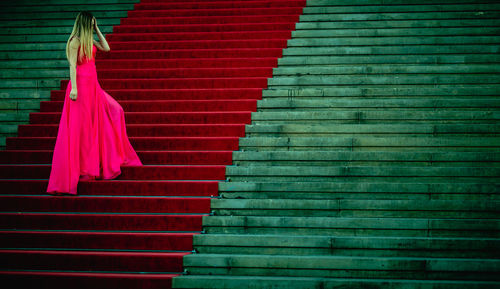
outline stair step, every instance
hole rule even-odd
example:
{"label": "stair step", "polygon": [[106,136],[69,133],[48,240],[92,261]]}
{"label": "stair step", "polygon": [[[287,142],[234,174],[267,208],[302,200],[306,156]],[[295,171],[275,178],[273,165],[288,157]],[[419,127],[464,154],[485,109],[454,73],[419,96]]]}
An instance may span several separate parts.
{"label": "stair step", "polygon": [[[127,166],[121,166],[121,174],[116,178],[119,180],[220,180],[225,178],[225,166],[205,166],[201,165],[197,166],[181,166],[169,165],[165,166],[157,165],[133,166]],[[48,179],[52,165],[0,165],[0,179]]]}
{"label": "stair step", "polygon": [[[104,59],[97,57],[96,62],[97,69],[104,68],[122,69],[127,68],[138,68],[142,69],[151,68],[163,68],[167,67],[174,68],[193,68],[198,67],[202,68],[217,67],[225,67],[229,66],[236,67],[257,67],[276,66],[277,59],[269,57],[262,57],[220,58],[200,58],[192,59],[188,58],[170,59]],[[5,60],[0,63],[0,68],[16,68],[23,67],[24,69],[37,68],[45,68],[49,67],[67,69],[67,60]]]}
{"label": "stair step", "polygon": [[[224,124],[131,124],[127,125],[127,135],[133,137],[166,137],[173,136],[198,137],[207,136],[211,137],[226,136],[244,136],[245,132],[245,124],[229,124]],[[18,134],[21,137],[53,137],[57,136],[58,126],[57,124],[42,124],[38,125],[32,124],[27,125],[19,125]]]}
{"label": "stair step", "polygon": [[374,47],[387,45],[404,47],[408,46],[411,48],[421,45],[425,45],[430,48],[436,47],[437,50],[440,46],[453,45],[470,45],[474,44],[479,45],[485,45],[497,44],[498,40],[494,37],[478,35],[462,35],[458,36],[450,35],[440,35],[438,36],[429,36],[423,37],[413,36],[409,36],[363,37],[352,37],[348,36],[337,38],[314,37],[302,38],[293,38],[287,41],[289,48],[296,47],[309,47],[313,48],[318,47],[322,47],[341,48],[347,46],[359,46],[360,48],[373,46]]}
{"label": "stair step", "polygon": [[[395,103],[411,100],[417,103],[422,102],[429,104],[440,105],[440,107],[455,107],[455,101],[449,101],[460,96],[466,96],[466,99],[460,100],[462,103],[466,101],[473,104],[478,100],[482,101],[486,100],[483,96],[496,96],[500,91],[500,87],[493,85],[462,85],[454,86],[438,85],[440,86],[428,87],[423,86],[417,87],[409,87],[403,86],[395,88],[385,87],[351,87],[347,86],[339,87],[308,88],[288,89],[270,88],[263,91],[263,99],[261,103],[268,101],[274,101],[273,98],[278,97],[286,97],[290,98],[289,103],[302,99],[302,97],[320,97],[325,100],[325,106],[334,100],[341,103],[350,102],[354,100],[358,101],[356,107],[366,107],[361,105],[367,101],[375,101],[380,100]],[[337,104],[334,106],[325,108],[334,108]],[[362,101],[359,97],[363,97]],[[445,102],[449,105],[445,106]],[[498,102],[494,102],[499,106]],[[397,98],[392,97],[397,95]]]}
{"label": "stair step", "polygon": [[336,136],[335,138],[320,136],[316,137],[260,137],[256,136],[240,139],[239,144],[240,149],[252,151],[282,151],[321,150],[319,151],[329,150],[352,151],[353,149],[365,151],[408,151],[423,150],[428,151],[431,149],[438,152],[445,151],[484,151],[493,150],[498,147],[500,139],[493,137],[477,137],[435,136],[386,136],[381,137],[371,136],[362,136]]}
{"label": "stair step", "polygon": [[418,5],[421,3],[413,3],[409,5],[405,5],[401,3],[398,5],[378,5],[370,3],[364,5],[342,6],[337,6],[330,2],[322,3],[329,3],[323,7],[306,6],[303,10],[303,14],[322,14],[353,13],[372,13],[376,14],[380,13],[399,12],[446,12],[475,11],[492,11],[499,10],[500,6],[498,3],[493,4],[491,3],[447,3],[439,5]]}
{"label": "stair step", "polygon": [[280,181],[276,179],[266,182],[262,180],[249,182],[245,181],[234,181],[229,175],[230,182],[219,182],[219,192],[221,197],[225,199],[332,199],[337,200],[341,199],[388,200],[488,200],[496,201],[500,199],[500,195],[497,194],[499,184],[482,182],[464,182],[457,179],[452,180],[443,180],[438,183],[430,181],[424,181],[422,177],[417,183],[415,179],[406,183],[400,178],[394,181],[374,181],[354,182],[350,180],[342,181],[338,180],[327,182],[329,181]]}
{"label": "stair step", "polygon": [[236,8],[240,9],[251,8],[276,7],[303,7],[305,4],[305,0],[279,1],[215,1],[203,2],[199,1],[195,2],[189,2],[151,3],[139,3],[135,5],[135,11],[146,10],[162,10],[185,9],[232,9]]}
{"label": "stair step", "polygon": [[74,213],[78,212],[117,213],[192,213],[209,213],[210,204],[210,198],[195,197],[191,198],[165,197],[129,197],[113,196],[109,197],[79,196],[67,196],[60,198],[52,196],[0,196],[1,203],[0,210],[4,212],[63,212]]}
{"label": "stair step", "polygon": [[57,287],[88,288],[97,288],[100,286],[104,286],[108,288],[117,288],[121,287],[134,288],[145,288],[146,286],[150,288],[170,288],[173,278],[180,274],[157,274],[141,272],[112,273],[108,272],[64,272],[23,271],[0,271],[0,278],[11,284],[18,284],[19,286],[43,288],[45,289]]}
{"label": "stair step", "polygon": [[[438,258],[382,257],[329,256],[264,255],[222,254],[191,254],[184,257],[185,268],[192,274],[205,275],[268,276],[313,277],[338,278],[362,278],[375,275],[379,278],[424,279],[465,280],[498,280],[495,274],[498,270],[500,260],[490,259],[465,259]],[[230,269],[225,265],[231,259],[232,265]],[[421,270],[425,266],[425,273]]]}
{"label": "stair step", "polygon": [[78,212],[54,213],[18,212],[10,213],[2,212],[0,215],[0,229],[5,230],[54,230],[58,232],[62,230],[82,230],[90,232],[109,231],[136,232],[195,232],[200,231],[202,224],[202,220],[203,214],[141,214],[119,213],[92,213]]}
{"label": "stair step", "polygon": [[[149,100],[155,101],[166,100],[185,100],[183,101],[192,100],[245,100],[260,99],[262,96],[262,89],[256,88],[223,88],[219,89],[116,89],[106,90],[110,95],[121,103],[126,100],[144,101]],[[53,90],[51,93],[53,101],[62,101],[65,96],[65,90]]]}
{"label": "stair step", "polygon": [[275,15],[298,15],[302,14],[302,7],[291,7],[277,8],[274,7],[270,8],[250,8],[218,9],[182,9],[156,10],[133,10],[128,13],[128,18],[157,17],[184,17],[191,16],[189,17],[202,16],[232,16]]}
{"label": "stair step", "polygon": [[1,240],[0,241],[0,247],[3,249],[31,248],[36,249],[70,249],[77,250],[81,249],[118,250],[124,250],[128,251],[137,250],[192,251],[192,243],[193,233],[142,233],[136,232],[132,233],[116,232],[77,232],[32,231],[0,231]]}
{"label": "stair step", "polygon": [[388,216],[380,217],[336,217],[286,216],[234,216],[215,216],[205,217],[203,224],[208,236],[212,234],[256,234],[277,235],[310,236],[377,237],[448,237],[471,238],[475,237],[488,238],[500,238],[499,219],[479,218],[470,219],[448,218],[434,218],[430,216],[422,216],[421,218],[400,216],[392,217]]}
{"label": "stair step", "polygon": [[[121,105],[125,112],[203,112],[217,111],[221,112],[226,111],[255,111],[257,100],[248,99],[228,100],[225,99],[221,100],[156,100],[158,101],[133,100],[119,101],[118,103]],[[63,107],[63,101],[55,101],[45,102],[40,102],[40,112],[60,112]]]}
{"label": "stair step", "polygon": [[406,257],[459,258],[473,258],[496,259],[500,256],[500,252],[495,249],[500,241],[495,239],[469,238],[384,237],[357,237],[305,236],[283,235],[272,235],[204,234],[193,236],[193,244],[198,252],[202,254],[215,254],[276,255],[284,255],[305,256],[309,255],[322,256],[346,256],[361,257],[365,256],[380,257]]}
{"label": "stair step", "polygon": [[[119,181],[113,180],[81,181],[80,180],[78,190],[82,195],[95,196],[218,196],[217,188],[218,182],[213,180],[175,180],[171,181],[163,180],[126,180],[120,179]],[[42,195],[46,194],[48,183],[48,179],[36,180],[10,179],[2,179],[0,182],[5,189],[1,194],[14,194],[12,193],[35,195]]]}
{"label": "stair step", "polygon": [[394,289],[421,289],[431,286],[438,286],[444,289],[488,289],[500,285],[500,282],[494,281],[476,281],[424,280],[381,279],[357,278],[332,278],[310,277],[295,277],[297,278],[283,277],[255,276],[205,275],[190,275],[173,278],[173,284],[174,288],[200,288],[212,289],[219,288],[220,284],[224,284],[224,289],[247,289],[254,288],[257,282],[261,288],[289,289],[310,288],[316,288],[354,287],[364,288],[386,286],[389,282]]}
{"label": "stair step", "polygon": [[[230,111],[224,112],[215,112],[211,111],[209,112],[125,112],[125,118],[128,124],[225,124],[230,123],[234,124],[241,123],[251,123],[251,111],[234,112]],[[61,113],[55,112],[46,112],[42,113],[30,113],[30,124],[58,124],[61,117]],[[472,115],[476,118],[480,118],[481,114],[477,113]],[[485,113],[485,118],[489,115],[493,118],[493,113]]]}
{"label": "stair step", "polygon": [[178,262],[188,253],[138,252],[111,252],[89,251],[68,251],[22,250],[0,250],[0,258],[3,264],[2,269],[21,270],[66,270],[71,271],[75,270],[96,271],[114,271],[157,272],[161,273],[176,272],[182,272],[182,262]]}
{"label": "stair step", "polygon": [[259,216],[292,216],[315,217],[361,217],[378,218],[385,217],[428,218],[498,218],[500,214],[495,207],[499,205],[497,201],[491,201],[487,202],[470,200],[465,203],[461,201],[448,200],[330,200],[287,199],[278,201],[271,199],[214,199],[211,203],[211,207],[215,212],[216,215]]}
{"label": "stair step", "polygon": [[[153,137],[130,137],[129,139],[134,149],[139,150],[213,150],[237,150],[239,137]],[[13,137],[7,139],[7,149],[23,150],[24,149],[40,149],[45,150],[54,148],[56,137]]]}
{"label": "stair step", "polygon": [[[283,23],[275,22],[273,23],[248,23],[226,24],[211,24],[195,25],[197,24],[187,25],[184,24],[180,25],[152,25],[144,24],[122,25],[116,26],[112,31],[117,34],[124,33],[141,33],[182,32],[203,32],[226,31],[261,31],[284,30],[290,30],[295,29],[295,22]],[[236,5],[240,5],[246,2],[241,2]],[[281,3],[289,3],[284,1]]]}
{"label": "stair step", "polygon": [[[214,165],[230,165],[232,162],[232,151],[136,151],[142,163],[146,165]],[[52,150],[13,150],[5,151],[0,151],[0,164],[48,164],[52,162]]]}
{"label": "stair step", "polygon": [[288,56],[285,58],[278,59],[278,66],[297,65],[305,66],[310,65],[324,65],[347,64],[355,64],[359,65],[374,64],[433,64],[437,63],[450,64],[457,64],[466,63],[470,64],[481,63],[496,63],[500,62],[500,56],[493,54],[449,54],[411,55],[402,54],[398,55],[375,55],[371,56],[361,55],[348,55],[326,56],[322,55],[318,56],[310,56],[306,57],[298,56]]}
{"label": "stair step", "polygon": [[[157,33],[131,33],[109,34],[107,40],[112,42],[117,41],[155,41],[168,39],[171,40],[214,40],[218,39],[225,40],[250,39],[286,39],[290,38],[291,32],[286,30],[275,30],[271,31],[249,31],[245,33],[239,32],[201,32]],[[20,42],[16,36],[10,36],[2,41],[4,42]],[[36,36],[32,36],[28,40],[38,41],[40,37]],[[53,41],[63,39],[62,34],[59,38],[55,34]],[[495,30],[493,28],[490,34],[494,34]],[[158,11],[147,11],[146,12],[155,13]],[[209,13],[214,13],[211,9]],[[162,13],[162,10],[157,12]],[[193,11],[192,9],[187,12]],[[140,11],[134,11],[137,13]]]}
{"label": "stair step", "polygon": [[[324,136],[353,136],[369,134],[373,136],[392,135],[392,136],[399,135],[401,136],[416,135],[455,135],[463,134],[487,136],[495,136],[500,130],[500,126],[495,124],[382,124],[341,124],[337,125],[319,124],[311,124],[307,125],[299,124],[287,124],[276,124],[262,125],[258,124],[246,126],[246,132],[247,136],[276,136],[283,137],[288,136],[301,137]],[[21,133],[22,126],[18,129]]]}

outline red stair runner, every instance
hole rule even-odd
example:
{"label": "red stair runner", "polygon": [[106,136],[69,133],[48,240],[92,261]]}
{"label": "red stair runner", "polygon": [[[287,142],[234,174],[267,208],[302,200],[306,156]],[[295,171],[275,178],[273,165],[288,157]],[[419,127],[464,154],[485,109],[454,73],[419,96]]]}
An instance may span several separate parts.
{"label": "red stair runner", "polygon": [[192,236],[202,232],[202,217],[210,213],[210,199],[218,196],[218,181],[225,180],[225,166],[231,164],[232,151],[238,149],[238,139],[245,135],[245,124],[251,123],[251,116],[273,71],[306,1],[272,0],[211,1],[189,0],[144,0],[135,6],[107,38],[111,47],[111,53],[98,52],[96,63],[100,85],[121,104],[125,111],[128,135],[145,166],[141,167],[125,166],[117,180],[99,181],[81,181],[77,196],[54,197],[45,194],[54,144],[67,80],[61,80],[61,90],[52,91],[52,101],[41,102],[41,112],[30,114],[30,125],[19,125],[19,137],[7,138],[7,150],[0,152],[0,276],[2,280],[16,282],[17,287],[32,286],[44,288],[170,288],[172,278],[182,273],[182,257],[192,251]]}

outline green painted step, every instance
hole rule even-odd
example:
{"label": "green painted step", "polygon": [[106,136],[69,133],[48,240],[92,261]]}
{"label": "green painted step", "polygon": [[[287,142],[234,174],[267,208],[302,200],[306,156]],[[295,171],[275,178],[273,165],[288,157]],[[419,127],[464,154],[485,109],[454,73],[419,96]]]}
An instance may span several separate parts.
{"label": "green painted step", "polygon": [[[51,34],[47,35],[43,34],[23,35],[9,35],[0,37],[0,43],[13,43],[36,42],[55,42],[53,41],[62,42],[67,42],[69,35],[65,33],[63,34]],[[111,32],[111,27],[109,28],[103,28],[102,33],[106,34]],[[120,17],[118,15],[114,17]],[[125,18],[125,16],[120,16]]]}
{"label": "green painted step", "polygon": [[38,78],[59,80],[69,78],[69,69],[45,68],[47,69],[4,69],[0,70],[0,77],[3,79],[12,79],[29,78],[34,79]]}
{"label": "green painted step", "polygon": [[452,19],[430,20],[423,21],[415,20],[394,20],[378,21],[370,20],[358,21],[354,20],[350,21],[334,22],[322,22],[312,21],[308,22],[304,20],[296,24],[296,30],[328,29],[350,29],[357,28],[355,29],[370,28],[416,28],[447,27],[465,27],[482,26],[480,27],[489,26],[500,26],[500,19],[479,19]]}
{"label": "green painted step", "polygon": [[[384,0],[336,0],[333,2],[330,0],[308,0],[307,5],[308,7],[319,6],[347,6],[356,5],[360,6],[363,5],[400,5],[404,4],[407,5],[414,4],[412,5],[431,4],[460,4],[462,3],[467,4],[471,3],[475,3],[478,1],[464,0],[402,0],[392,0],[388,2]],[[482,0],[481,3],[497,3],[496,1],[492,0]]]}
{"label": "green painted step", "polygon": [[267,235],[255,235],[249,234],[245,235],[233,234],[202,234],[193,236],[193,244],[197,249],[197,253],[208,254],[227,254],[284,255],[300,256],[305,255],[328,256],[353,256],[394,257],[405,256],[409,257],[458,258],[500,258],[500,243],[499,239],[481,238],[465,238],[461,239],[451,238],[398,237],[343,237],[321,236]]}
{"label": "green painted step", "polygon": [[297,30],[292,32],[292,38],[327,37],[344,37],[348,36],[353,37],[353,36],[360,37],[372,37],[377,36],[381,37],[392,36],[430,36],[471,35],[469,34],[478,35],[487,35],[498,36],[500,31],[500,27],[438,27],[434,28],[380,28],[366,29],[368,28],[352,30],[354,29],[323,29]]}
{"label": "green painted step", "polygon": [[[320,75],[324,76],[333,75],[353,75],[357,77],[362,76],[382,74],[388,75],[395,74],[418,74],[416,75],[425,74],[457,74],[455,75],[464,74],[495,73],[500,73],[500,67],[484,64],[469,64],[427,65],[394,65],[389,64],[385,65],[367,65],[363,66],[353,65],[324,65],[319,67],[289,66],[273,68],[273,77],[284,76],[311,76]],[[291,47],[286,50],[289,51]]]}
{"label": "green painted step", "polygon": [[[68,35],[71,34],[73,27],[69,26],[63,27],[31,27],[13,28],[9,28],[3,29],[2,33],[3,35],[30,34],[38,34],[51,35],[64,34]],[[112,33],[112,25],[106,25],[99,23],[99,28],[101,32],[106,33]]]}
{"label": "green painted step", "polygon": [[279,137],[290,136],[298,137],[325,136],[351,136],[364,135],[381,136],[388,135],[392,136],[397,135],[403,136],[448,135],[459,135],[461,134],[472,135],[476,134],[486,136],[496,136],[500,131],[500,124],[340,124],[336,125],[320,124],[311,124],[307,125],[299,124],[288,124],[263,125],[265,124],[247,125],[246,128],[247,136],[275,136]]}
{"label": "green painted step", "polygon": [[[79,10],[74,10],[70,12],[36,13],[38,12],[24,13],[0,14],[0,21],[26,21],[38,20],[53,19],[73,19],[73,24]],[[97,4],[96,7],[92,7],[92,13],[97,19],[108,18],[122,18],[127,16],[127,9],[123,8],[117,11],[107,11],[99,9]],[[7,42],[7,41],[2,39],[2,42]]]}
{"label": "green painted step", "polygon": [[[401,98],[404,101],[413,96],[419,96],[413,101],[419,101],[426,102],[433,101],[442,106],[443,108],[446,101],[450,107],[454,105],[455,101],[449,103],[449,98],[455,96],[468,96],[466,100],[474,103],[479,96],[497,96],[500,92],[500,86],[494,85],[457,85],[449,86],[441,85],[430,87],[390,87],[342,87],[304,88],[288,89],[270,88],[263,91],[263,99],[257,103],[264,103],[274,97],[287,97],[291,98],[300,97],[321,97],[322,100],[326,97],[334,97],[333,100],[344,101],[344,97],[362,97],[366,100],[369,96],[373,97],[377,96],[377,99],[368,99],[371,100],[390,100],[395,103],[399,103]],[[428,99],[422,97],[435,97],[437,96],[446,96],[448,99],[438,100],[440,99]],[[380,98],[383,97],[391,97],[398,96],[398,98]],[[357,104],[362,105],[364,101]],[[500,106],[500,101],[496,100]]]}
{"label": "green painted step", "polygon": [[500,238],[500,220],[485,218],[464,219],[454,218],[432,218],[431,216],[419,218],[410,218],[401,216],[395,217],[339,217],[283,216],[234,216],[208,216],[203,218],[203,227],[207,236],[211,234],[257,234],[280,235],[284,234],[295,236],[312,235],[316,236],[373,237],[449,237],[470,238],[474,237],[487,238]]}
{"label": "green painted step", "polygon": [[235,151],[233,154],[233,165],[240,166],[246,165],[259,166],[280,166],[289,164],[307,166],[332,166],[339,165],[358,166],[368,164],[372,164],[409,167],[414,166],[432,167],[455,166],[476,166],[485,165],[496,166],[500,165],[500,152],[444,152],[440,153],[434,152],[349,152],[327,151],[313,151],[309,152],[293,151],[278,151],[274,152],[264,151],[260,152],[254,151]]}
{"label": "green painted step", "polygon": [[309,86],[316,87],[323,87],[349,85],[353,86],[358,85],[381,85],[385,86],[404,85],[425,85],[478,84],[500,84],[498,74],[439,74],[435,75],[429,74],[418,75],[412,74],[398,74],[398,76],[381,74],[379,75],[367,75],[356,77],[349,75],[340,75],[330,76],[326,75],[316,76],[304,76],[292,77],[278,76],[268,79],[268,85],[271,87],[284,88],[305,87]]}
{"label": "green painted step", "polygon": [[16,79],[0,80],[0,89],[11,88],[47,88],[56,88],[60,87],[60,80],[48,79],[32,79],[26,78],[28,79]]}
{"label": "green painted step", "polygon": [[369,276],[376,276],[376,278],[426,279],[485,280],[498,280],[498,275],[494,277],[500,270],[500,260],[494,259],[471,259],[399,257],[376,257],[338,256],[307,256],[285,255],[264,255],[220,254],[191,254],[184,257],[184,266],[190,274],[215,275],[240,275],[311,277],[344,278],[363,278]]}
{"label": "green painted step", "polygon": [[[15,28],[38,27],[65,27],[74,25],[74,19],[37,19],[35,20],[27,19],[19,21],[16,21],[16,19],[8,20],[4,19],[0,19],[0,27],[4,27],[4,29]],[[99,20],[99,26],[116,25],[120,24],[120,19],[112,18],[103,18]]]}
{"label": "green painted step", "polygon": [[476,110],[446,110],[442,111],[415,109],[407,109],[403,111],[392,110],[382,111],[374,109],[367,110],[327,111],[329,110],[317,111],[261,111],[252,113],[252,124],[296,123],[305,124],[340,124],[355,123],[364,124],[377,123],[381,124],[392,123],[449,123],[453,122],[466,123],[494,123],[500,120],[500,113],[495,111],[489,111],[480,109]]}
{"label": "green painted step", "polygon": [[228,182],[219,183],[219,190],[221,198],[228,199],[348,199],[371,200],[455,200],[459,201],[478,200],[485,200],[500,201],[499,187],[498,183],[476,182],[461,182],[457,179],[452,181],[448,180],[438,182],[422,181],[423,178],[413,179],[405,183],[401,178],[394,181],[366,181],[362,182],[349,180],[343,182],[338,180],[332,181],[318,181],[312,182],[308,180],[303,182],[294,180],[286,182],[275,179],[268,181],[261,180],[249,182],[249,180],[235,181],[229,175]]}
{"label": "green painted step", "polygon": [[319,22],[352,21],[381,21],[381,22],[397,20],[420,20],[424,22],[428,21],[454,19],[496,19],[500,16],[500,12],[497,10],[493,10],[481,9],[481,11],[474,11],[469,8],[469,11],[465,10],[461,11],[426,11],[428,12],[411,11],[411,13],[402,13],[396,10],[392,12],[370,13],[361,13],[357,11],[340,13],[311,13],[311,10],[304,10],[309,13],[300,16],[300,23],[305,22]]}
{"label": "green painted step", "polygon": [[285,199],[274,200],[270,199],[216,199],[211,201],[211,207],[218,216],[286,216],[317,217],[330,217],[334,218],[343,217],[382,218],[386,217],[411,218],[461,218],[465,219],[476,218],[500,218],[498,208],[500,201],[480,201],[470,200],[466,202],[451,200],[351,200],[347,199],[333,200]]}
{"label": "green painted step", "polygon": [[305,48],[301,47],[291,47],[283,51],[284,56],[301,55],[301,56],[316,55],[342,55],[346,54],[353,55],[359,54],[360,55],[382,55],[386,54],[390,55],[397,54],[406,54],[410,55],[415,54],[423,55],[430,54],[463,54],[467,53],[488,54],[494,54],[499,52],[500,48],[500,44],[484,44],[480,46],[476,45],[441,45],[395,46],[387,46],[389,45],[379,46],[347,47],[346,46],[324,47]]}
{"label": "green painted step", "polygon": [[322,151],[326,150],[349,151],[427,151],[445,152],[448,151],[452,152],[457,151],[490,151],[497,152],[500,147],[500,138],[496,137],[471,137],[464,135],[460,137],[452,136],[441,136],[437,137],[429,136],[412,137],[396,136],[386,136],[382,137],[370,136],[356,136],[350,137],[346,136],[326,137],[249,137],[241,138],[239,144],[241,150],[260,151]]}
{"label": "green painted step", "polygon": [[234,180],[238,178],[252,180],[257,178],[263,181],[277,180],[282,178],[300,181],[313,181],[329,179],[336,180],[342,177],[375,177],[394,178],[415,177],[413,178],[428,177],[436,178],[443,177],[474,177],[495,178],[500,175],[500,168],[486,167],[425,167],[403,166],[336,166],[332,165],[326,167],[309,165],[303,166],[281,166],[277,165],[269,166],[226,166],[226,174]]}
{"label": "green painted step", "polygon": [[496,63],[500,62],[500,55],[480,54],[444,54],[442,55],[379,55],[367,56],[363,55],[323,56],[290,56],[278,59],[278,66],[283,65],[303,65],[348,64],[430,64],[443,63],[447,64],[464,63]]}
{"label": "green painted step", "polygon": [[51,67],[55,69],[61,69],[63,68],[68,70],[68,60],[45,60],[47,61],[41,60],[3,60],[0,64],[0,68],[3,69],[9,68],[10,69],[20,68],[27,69],[44,69],[48,67]]}
{"label": "green painted step", "polygon": [[453,281],[447,280],[443,281],[439,280],[412,280],[390,279],[329,278],[297,277],[296,278],[284,277],[250,276],[231,276],[225,275],[209,276],[207,275],[195,276],[184,275],[179,277],[174,278],[172,284],[173,288],[181,288],[190,289],[194,288],[215,289],[251,289],[258,288],[291,289],[318,288],[325,289],[350,288],[356,289],[369,288],[385,288],[389,285],[391,289],[487,289],[495,288],[500,286],[500,282],[492,281]]}
{"label": "green painted step", "polygon": [[[335,89],[326,88],[323,90],[315,88],[310,90],[297,90],[291,89],[267,90],[267,95],[273,95],[257,102],[258,111],[276,111],[283,110],[288,111],[292,109],[295,111],[302,110],[309,111],[313,110],[320,111],[328,110],[335,111],[347,111],[352,110],[357,111],[364,110],[382,109],[385,111],[404,111],[417,109],[430,110],[482,109],[486,111],[500,108],[500,100],[494,97],[488,98],[484,96],[475,98],[469,97],[462,97],[450,98],[450,96],[438,97],[440,96],[432,97],[431,92],[422,88],[421,94],[429,93],[430,97],[409,96],[395,97],[399,93],[403,95],[405,92],[413,90],[401,90],[388,88],[384,89],[376,89],[368,88],[364,92],[367,96],[352,97],[348,94],[354,93],[350,89],[340,88],[338,90],[340,97],[334,97]],[[374,97],[375,93],[383,93],[387,92],[386,96],[392,97]],[[490,90],[495,90],[498,88],[493,88]]]}
{"label": "green painted step", "polygon": [[352,13],[377,13],[404,12],[409,12],[413,13],[418,12],[447,12],[476,11],[493,11],[500,10],[500,4],[496,3],[479,3],[471,1],[472,2],[461,4],[450,3],[446,5],[419,5],[416,3],[413,5],[405,5],[402,3],[399,5],[383,5],[383,3],[376,4],[368,3],[364,5],[336,6],[334,2],[326,2],[326,6],[319,7],[309,6],[304,7],[303,12],[304,15],[311,14],[329,14]]}
{"label": "green painted step", "polygon": [[[498,44],[499,42],[498,37],[475,35],[463,35],[457,36],[451,35],[449,36],[428,36],[424,37],[412,36],[397,36],[375,37],[350,37],[328,38],[317,37],[299,38],[291,38],[287,43],[289,48],[292,47],[331,47],[354,46],[368,47],[375,46],[389,45],[398,46],[408,46],[427,45],[431,47],[434,45],[436,46],[443,45],[457,45]],[[286,53],[287,49],[283,51]]]}
{"label": "green painted step", "polygon": [[34,13],[45,13],[49,12],[52,13],[67,12],[92,11],[93,14],[98,11],[104,11],[109,12],[114,11],[133,10],[133,3],[118,3],[106,3],[72,4],[60,5],[64,3],[52,4],[44,3],[44,5],[28,6],[7,6],[3,7],[3,12],[8,12],[10,17],[15,17],[19,16],[23,17],[22,13],[23,14]]}
{"label": "green painted step", "polygon": [[[138,3],[138,0],[44,0],[44,5],[75,5],[75,4],[79,5],[86,4],[86,5],[93,4],[111,4],[134,3]],[[33,5],[37,3],[32,0],[18,0],[14,2],[7,1],[0,3],[0,7],[7,8],[11,6],[16,7],[20,5]]]}

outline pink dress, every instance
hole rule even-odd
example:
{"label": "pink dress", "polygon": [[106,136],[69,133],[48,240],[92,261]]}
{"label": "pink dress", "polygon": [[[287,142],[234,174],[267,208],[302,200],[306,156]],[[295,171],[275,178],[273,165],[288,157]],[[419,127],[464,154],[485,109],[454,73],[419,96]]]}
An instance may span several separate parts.
{"label": "pink dress", "polygon": [[95,64],[95,56],[97,49],[94,45],[92,58],[77,63],[76,72],[77,87],[78,91],[76,101],[71,100],[69,96],[71,89],[71,80],[67,85],[62,113],[58,130],[57,138],[54,150],[51,171],[47,191],[49,193],[62,193],[77,194],[78,181],[86,179],[112,179],[121,174],[120,165],[142,166],[141,162],[128,139],[123,109],[120,104],[101,88],[98,82]]}

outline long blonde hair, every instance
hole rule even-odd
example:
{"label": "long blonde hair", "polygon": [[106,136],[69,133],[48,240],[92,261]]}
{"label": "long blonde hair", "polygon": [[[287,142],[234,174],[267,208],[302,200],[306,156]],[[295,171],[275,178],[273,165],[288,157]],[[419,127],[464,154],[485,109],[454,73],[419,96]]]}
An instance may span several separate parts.
{"label": "long blonde hair", "polygon": [[79,55],[79,60],[81,61],[84,59],[89,59],[92,57],[93,41],[93,30],[94,28],[92,22],[93,16],[90,12],[86,11],[82,11],[77,15],[72,32],[68,39],[66,47],[66,55],[69,62],[69,50],[70,42],[73,36],[77,36],[80,40]]}

